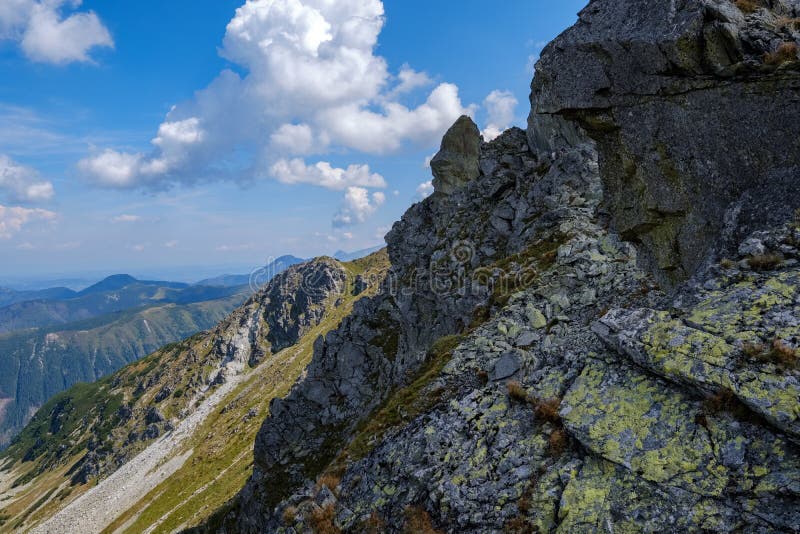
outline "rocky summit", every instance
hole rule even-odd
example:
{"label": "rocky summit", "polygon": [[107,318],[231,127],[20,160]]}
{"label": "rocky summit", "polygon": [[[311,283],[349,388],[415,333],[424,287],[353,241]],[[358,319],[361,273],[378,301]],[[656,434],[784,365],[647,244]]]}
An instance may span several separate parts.
{"label": "rocky summit", "polygon": [[[136,458],[153,458],[153,474],[171,467],[152,451],[195,416],[191,445],[174,446],[172,480],[157,481],[118,513],[93,523],[97,531],[336,533],[340,532],[491,533],[693,532],[800,533],[800,93],[800,0],[591,0],[575,24],[544,49],[533,81],[528,129],[512,128],[486,143],[473,119],[462,117],[448,130],[432,163],[434,194],[411,207],[386,235],[387,250],[347,265],[325,257],[288,270],[210,334],[144,362],[146,376],[165,361],[189,361],[205,373],[213,362],[220,371],[189,388],[176,377],[167,396],[184,410],[168,420],[148,403],[135,404],[136,443],[155,443]],[[13,470],[20,503],[13,516],[16,526],[33,524],[26,503],[39,499],[53,510],[56,488],[29,495],[30,477],[49,477],[51,452],[60,446],[44,413],[3,468]],[[96,425],[109,444],[91,442],[96,453],[88,454],[74,432],[71,453],[88,459],[73,486],[114,473],[98,484],[102,497],[120,502],[114,484],[132,465],[111,442],[130,438],[128,426],[110,429]],[[100,491],[83,487],[84,495],[38,528],[45,533],[66,526]],[[242,386],[215,400],[213,391],[239,379]],[[31,472],[22,449],[37,452],[36,470]],[[205,410],[180,400],[191,393]]]}

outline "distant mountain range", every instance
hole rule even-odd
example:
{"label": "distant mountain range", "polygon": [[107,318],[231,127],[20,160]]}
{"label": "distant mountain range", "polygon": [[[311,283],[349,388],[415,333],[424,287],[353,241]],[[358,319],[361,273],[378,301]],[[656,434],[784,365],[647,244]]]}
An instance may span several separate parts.
{"label": "distant mountain range", "polygon": [[213,300],[228,297],[237,292],[235,287],[216,287],[194,286],[181,283],[154,281],[140,281],[128,275],[113,275],[79,292],[72,294],[47,290],[63,296],[59,298],[20,301],[0,308],[0,334],[19,330],[66,324],[144,306],[173,303],[182,304]]}
{"label": "distant mountain range", "polygon": [[206,279],[200,281],[195,285],[215,287],[231,287],[249,285],[254,277],[257,278],[259,283],[264,283],[276,275],[292,266],[305,262],[306,260],[290,255],[286,255],[278,258],[256,272],[248,274],[228,274]]}
{"label": "distant mountain range", "polygon": [[339,251],[335,252],[333,256],[336,260],[344,262],[352,261],[363,258],[369,255],[382,249],[386,245],[379,245],[377,246],[352,252]]}

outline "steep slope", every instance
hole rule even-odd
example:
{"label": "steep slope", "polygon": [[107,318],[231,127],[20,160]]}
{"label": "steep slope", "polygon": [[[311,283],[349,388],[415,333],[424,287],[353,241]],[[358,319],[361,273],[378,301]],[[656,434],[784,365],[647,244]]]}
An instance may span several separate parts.
{"label": "steep slope", "polygon": [[4,448],[43,403],[56,394],[79,382],[90,382],[105,376],[169,343],[174,342],[215,325],[245,300],[247,292],[241,291],[233,296],[220,299],[183,305],[169,304],[145,307],[64,325],[0,335],[0,398],[5,399],[4,410],[0,417],[0,448]]}
{"label": "steep slope", "polygon": [[285,399],[276,400],[256,440],[254,474],[237,499],[199,530],[226,532],[431,532],[527,532],[800,531],[800,403],[797,209],[799,79],[796,31],[800,5],[795,1],[731,2],[724,0],[593,0],[580,16],[580,21],[545,50],[533,84],[533,109],[528,133],[513,129],[488,145],[480,143],[476,126],[463,117],[449,130],[433,163],[435,195],[410,209],[387,237],[393,274],[381,295],[361,301],[353,313],[316,348],[306,376]]}
{"label": "steep slope", "polygon": [[[237,492],[249,475],[249,458],[254,437],[273,397],[285,394],[306,367],[315,338],[334,327],[351,310],[354,301],[371,292],[377,284],[360,286],[358,280],[382,280],[388,264],[384,252],[351,264],[341,264],[326,257],[292,268],[280,275],[213,330],[168,347],[95,384],[78,386],[50,400],[5,453],[0,489],[7,498],[2,511],[7,525],[19,529],[51,518],[39,531],[63,531],[99,532],[123,513],[117,524],[138,532],[154,524],[198,523]],[[285,349],[272,343],[272,325],[280,325]],[[283,317],[286,302],[291,302],[292,317]]]}

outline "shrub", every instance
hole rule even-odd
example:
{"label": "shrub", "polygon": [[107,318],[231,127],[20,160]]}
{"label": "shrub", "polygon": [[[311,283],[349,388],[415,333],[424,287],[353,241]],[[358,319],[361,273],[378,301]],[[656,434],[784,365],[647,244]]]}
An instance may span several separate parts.
{"label": "shrub", "polygon": [[774,52],[765,54],[764,59],[764,63],[771,65],[779,65],[790,62],[794,62],[798,60],[798,47],[796,43],[792,42],[785,42],[780,44]]}
{"label": "shrub", "polygon": [[509,381],[507,384],[508,394],[511,399],[521,402],[526,402],[528,399],[527,393],[524,387],[517,381]]}
{"label": "shrub", "polygon": [[405,511],[406,521],[404,531],[410,534],[440,534],[440,532],[434,528],[432,521],[428,512],[420,507],[408,506]]}
{"label": "shrub", "polygon": [[720,262],[720,266],[724,269],[731,269],[735,267],[736,263],[732,260],[727,258],[723,258]]}
{"label": "shrub", "polygon": [[766,271],[774,269],[782,263],[783,259],[781,256],[774,254],[764,254],[760,255],[755,255],[748,258],[747,261],[748,265],[755,271]]}

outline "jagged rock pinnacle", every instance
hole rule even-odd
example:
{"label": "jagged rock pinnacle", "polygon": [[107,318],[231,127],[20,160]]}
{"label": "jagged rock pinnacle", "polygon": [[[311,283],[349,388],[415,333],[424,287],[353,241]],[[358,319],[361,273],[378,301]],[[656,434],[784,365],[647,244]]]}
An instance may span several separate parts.
{"label": "jagged rock pinnacle", "polygon": [[470,117],[465,115],[460,117],[444,136],[440,150],[431,161],[431,168],[434,176],[433,185],[436,192],[449,195],[467,183],[477,178],[480,174],[479,162],[481,142],[481,136],[477,126]]}

